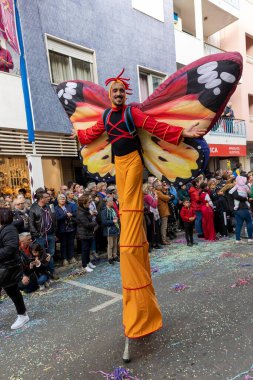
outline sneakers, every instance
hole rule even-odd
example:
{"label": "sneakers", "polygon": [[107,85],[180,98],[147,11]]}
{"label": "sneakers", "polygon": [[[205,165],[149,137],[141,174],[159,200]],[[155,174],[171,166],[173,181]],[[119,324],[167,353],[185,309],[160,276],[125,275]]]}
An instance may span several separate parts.
{"label": "sneakers", "polygon": [[110,265],[114,265],[114,260],[113,259],[109,259],[108,262]]}
{"label": "sneakers", "polygon": [[238,244],[242,244],[243,243],[242,240],[236,240],[235,243]]}
{"label": "sneakers", "polygon": [[78,262],[77,261],[73,256],[69,261],[70,264],[74,264]]}
{"label": "sneakers", "polygon": [[248,239],[248,244],[253,244],[253,239]]}
{"label": "sneakers", "polygon": [[39,285],[39,291],[44,291],[46,287],[44,286],[46,285]]}
{"label": "sneakers", "polygon": [[114,262],[120,262],[120,258],[118,256],[114,256],[116,257],[113,257]]}
{"label": "sneakers", "polygon": [[94,269],[96,268],[96,266],[90,262],[89,261],[88,266],[89,268]]}
{"label": "sneakers", "polygon": [[85,269],[87,270],[85,271],[89,273],[94,271],[93,270],[90,266],[89,266],[87,265]]}
{"label": "sneakers", "polygon": [[61,264],[65,267],[69,265],[69,264],[68,260],[64,259],[63,262],[63,264]]}
{"label": "sneakers", "polygon": [[26,312],[24,315],[18,315],[16,321],[11,325],[11,329],[13,330],[18,329],[22,327],[29,321],[29,318]]}
{"label": "sneakers", "polygon": [[193,244],[189,242],[188,241],[187,246],[190,246],[190,248]]}
{"label": "sneakers", "polygon": [[49,288],[50,286],[50,280],[49,280],[45,282],[44,285],[45,288]]}

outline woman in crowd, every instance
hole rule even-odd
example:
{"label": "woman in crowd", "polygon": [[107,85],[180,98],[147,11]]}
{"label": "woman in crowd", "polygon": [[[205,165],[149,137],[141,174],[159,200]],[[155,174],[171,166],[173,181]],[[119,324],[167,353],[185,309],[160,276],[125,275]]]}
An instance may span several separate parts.
{"label": "woman in crowd", "polygon": [[200,194],[199,196],[201,204],[202,224],[204,236],[205,240],[215,241],[216,239],[216,234],[214,226],[214,217],[213,204],[208,193],[208,188],[207,183],[201,183],[200,186]]}
{"label": "woman in crowd", "polygon": [[151,251],[152,247],[156,245],[155,243],[154,245],[155,225],[155,217],[153,211],[152,213],[152,209],[157,209],[158,203],[158,199],[157,194],[153,192],[152,194],[150,191],[150,186],[147,182],[143,185],[144,203],[144,215],[146,226],[147,235],[147,239],[149,243],[149,250]]}
{"label": "woman in crowd", "polygon": [[0,287],[4,288],[7,295],[12,299],[17,311],[17,320],[12,324],[11,329],[16,329],[20,328],[30,320],[27,314],[22,294],[18,288],[18,284],[22,277],[22,271],[19,253],[19,236],[16,227],[12,224],[13,220],[13,217],[11,209],[5,208],[0,208]]}
{"label": "woman in crowd", "polygon": [[77,237],[81,242],[81,248],[82,266],[86,272],[92,272],[95,267],[90,261],[90,253],[93,237],[94,239],[94,230],[97,225],[97,222],[93,220],[92,216],[90,213],[89,205],[91,201],[89,196],[83,195],[78,199],[77,220],[76,218],[77,224]]}
{"label": "woman in crowd", "polygon": [[202,178],[201,180],[199,177],[192,181],[192,185],[189,190],[189,194],[191,203],[191,205],[196,215],[195,224],[195,229],[197,233],[199,238],[201,238],[205,236],[203,234],[202,221],[201,204],[199,195],[200,189],[200,185]]}
{"label": "woman in crowd", "polygon": [[229,193],[230,193],[236,202],[237,206],[237,207],[234,211],[235,218],[236,222],[236,231],[235,229],[236,237],[236,243],[241,243],[241,232],[243,225],[244,221],[246,223],[248,238],[248,243],[251,244],[253,243],[252,234],[253,236],[253,231],[252,220],[251,215],[249,209],[248,197],[239,195],[238,190],[234,191],[231,189]]}
{"label": "woman in crowd", "polygon": [[158,199],[158,209],[160,217],[161,223],[160,227],[161,235],[162,245],[170,245],[170,243],[167,239],[167,230],[169,211],[169,207],[168,203],[171,197],[167,194],[167,189],[162,185],[161,181],[157,180],[155,181],[154,182],[154,187],[156,191]]}
{"label": "woman in crowd", "polygon": [[55,208],[55,214],[57,221],[57,235],[59,239],[60,243],[61,257],[63,261],[63,266],[67,266],[70,262],[70,264],[76,263],[76,259],[74,257],[74,243],[76,227],[76,213],[75,209],[71,203],[66,203],[66,198],[64,194],[59,194],[57,198],[59,204]]}

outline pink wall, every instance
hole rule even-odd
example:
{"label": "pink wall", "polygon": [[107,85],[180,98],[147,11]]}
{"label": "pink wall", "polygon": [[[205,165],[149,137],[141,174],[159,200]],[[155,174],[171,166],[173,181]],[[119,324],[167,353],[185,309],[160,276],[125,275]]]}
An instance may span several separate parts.
{"label": "pink wall", "polygon": [[253,5],[244,0],[240,2],[241,6],[241,15],[240,19],[224,29],[220,32],[221,42],[220,48],[229,51],[238,51],[242,54],[244,66],[242,77],[242,83],[238,85],[238,87],[235,93],[231,98],[231,100],[235,114],[235,117],[243,119],[246,121],[247,129],[247,142],[253,142],[253,122],[249,122],[249,107],[248,96],[249,94],[253,95],[253,59],[251,64],[246,61],[246,34],[253,37]]}

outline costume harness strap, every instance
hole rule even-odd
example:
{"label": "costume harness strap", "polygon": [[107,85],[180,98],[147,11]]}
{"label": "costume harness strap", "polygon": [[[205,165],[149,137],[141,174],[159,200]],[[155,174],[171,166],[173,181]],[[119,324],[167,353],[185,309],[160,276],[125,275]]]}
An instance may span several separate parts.
{"label": "costume harness strap", "polygon": [[[114,125],[110,123],[110,116],[112,112],[111,108],[106,109],[103,114],[103,122],[108,135],[109,136],[115,136],[115,137],[111,142],[111,144],[122,138],[135,139],[137,139],[136,140],[138,144],[138,151],[140,155],[143,164],[144,166],[143,151],[136,127],[134,123],[133,118],[131,112],[131,106],[127,106],[124,112],[124,119],[122,116],[122,118],[118,123]],[[121,122],[125,122],[128,132],[122,131],[120,131],[122,135],[115,135],[113,134],[113,130],[115,129],[119,130],[118,126]],[[114,159],[113,148],[112,151],[112,163],[114,163]],[[108,127],[108,126],[111,126],[110,131]]]}

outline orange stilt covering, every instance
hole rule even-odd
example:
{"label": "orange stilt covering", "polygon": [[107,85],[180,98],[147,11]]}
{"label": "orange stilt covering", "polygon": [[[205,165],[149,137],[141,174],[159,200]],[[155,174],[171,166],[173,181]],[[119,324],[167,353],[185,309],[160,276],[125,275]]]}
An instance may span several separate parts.
{"label": "orange stilt covering", "polygon": [[123,295],[123,324],[125,328],[125,335],[130,338],[139,338],[155,331],[162,327],[162,318],[160,309],[157,301],[152,283],[148,251],[148,244],[143,227],[143,194],[142,189],[143,167],[138,151],[135,151],[127,155],[115,157],[116,177],[116,181],[119,198],[120,210],[121,231],[120,238],[120,266],[122,279]]}

